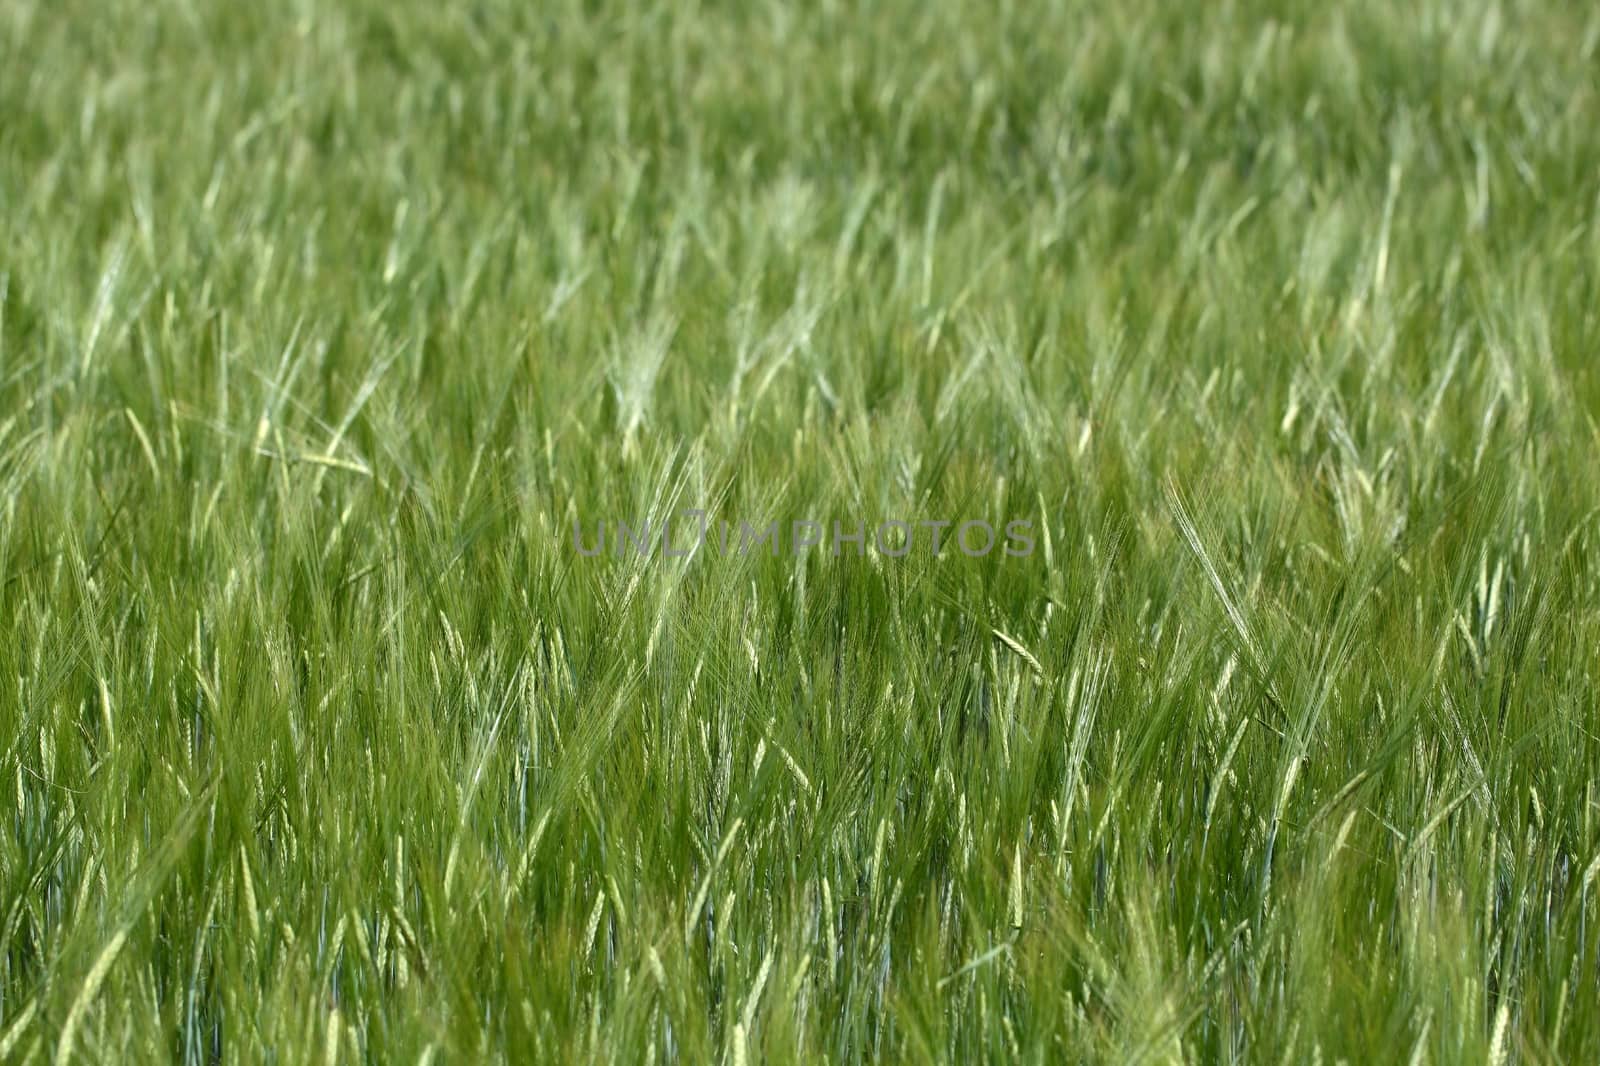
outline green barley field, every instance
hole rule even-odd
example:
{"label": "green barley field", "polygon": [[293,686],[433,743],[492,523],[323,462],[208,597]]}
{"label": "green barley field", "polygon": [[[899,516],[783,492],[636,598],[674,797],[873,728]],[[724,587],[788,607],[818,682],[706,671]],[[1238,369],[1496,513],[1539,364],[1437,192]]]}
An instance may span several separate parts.
{"label": "green barley field", "polygon": [[2,0],[0,36],[0,1060],[6,1063],[1488,1063],[1600,1062],[1600,10],[1555,0],[1220,0],[1216,3],[477,0]]}

